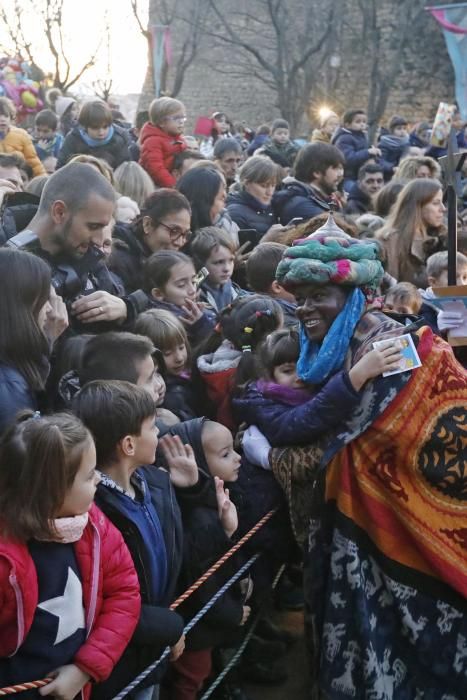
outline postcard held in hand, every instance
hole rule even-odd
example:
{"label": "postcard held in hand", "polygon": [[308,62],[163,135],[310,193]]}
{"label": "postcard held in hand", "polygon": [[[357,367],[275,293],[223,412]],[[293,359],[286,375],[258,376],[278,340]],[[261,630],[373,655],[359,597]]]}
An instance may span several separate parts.
{"label": "postcard held in hand", "polygon": [[383,373],[383,377],[390,376],[415,369],[421,366],[421,361],[412,338],[410,334],[405,334],[392,338],[374,342],[372,346],[376,349],[383,347],[387,347],[389,342],[393,343],[400,351],[402,356],[399,369]]}
{"label": "postcard held in hand", "polygon": [[448,332],[448,341],[451,346],[467,346],[467,285],[461,286],[434,287],[433,291],[436,296],[429,302],[446,312],[452,312],[461,314],[462,319],[457,328],[450,329]]}

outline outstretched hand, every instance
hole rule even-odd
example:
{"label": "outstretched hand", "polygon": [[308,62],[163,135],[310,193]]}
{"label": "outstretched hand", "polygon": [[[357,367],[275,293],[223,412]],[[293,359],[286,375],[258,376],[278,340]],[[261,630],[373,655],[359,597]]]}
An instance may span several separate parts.
{"label": "outstretched hand", "polygon": [[234,534],[238,527],[238,517],[236,507],[230,499],[229,490],[224,488],[224,484],[223,480],[217,477],[214,477],[219,517],[224,531],[229,538]]}
{"label": "outstretched hand", "polygon": [[191,446],[187,444],[183,444],[179,436],[166,435],[159,440],[159,444],[166,460],[172,484],[179,488],[186,488],[195,485],[198,481],[198,469],[193,450]]}

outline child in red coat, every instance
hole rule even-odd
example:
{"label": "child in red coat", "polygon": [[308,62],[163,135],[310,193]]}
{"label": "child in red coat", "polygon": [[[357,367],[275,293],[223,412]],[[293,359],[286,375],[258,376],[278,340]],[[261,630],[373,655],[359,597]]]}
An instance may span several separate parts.
{"label": "child in red coat", "polygon": [[141,606],[138,580],[130,554],[119,532],[92,502],[99,478],[96,472],[96,451],[90,434],[78,418],[67,414],[58,414],[42,418],[28,410],[2,435],[0,446],[0,687],[50,677],[54,679],[39,691],[24,692],[25,699],[49,696],[70,700],[77,696],[89,698],[91,689],[90,681],[99,682],[107,678],[130,640],[138,620]]}
{"label": "child in red coat", "polygon": [[150,121],[143,126],[140,136],[140,163],[151,176],[155,184],[161,187],[175,187],[176,180],[171,172],[175,154],[185,150],[187,146],[183,137],[183,132],[186,119],[186,110],[182,102],[169,97],[163,97],[153,100],[149,109]]}

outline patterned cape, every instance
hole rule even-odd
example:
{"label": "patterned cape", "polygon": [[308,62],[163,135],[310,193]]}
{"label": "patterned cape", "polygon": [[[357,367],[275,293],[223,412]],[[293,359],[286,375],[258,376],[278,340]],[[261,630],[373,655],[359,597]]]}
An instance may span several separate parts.
{"label": "patterned cape", "polygon": [[[310,649],[313,696],[336,700],[466,700],[467,688],[467,372],[456,361],[449,346],[425,326],[412,334],[423,365],[419,369],[374,381],[364,391],[360,407],[342,428],[308,448],[273,449],[271,465],[289,500],[293,529],[302,543],[306,527],[308,534],[305,574],[306,619]],[[408,332],[381,314],[366,314],[358,325],[347,359],[349,367],[372,346],[373,339]]]}

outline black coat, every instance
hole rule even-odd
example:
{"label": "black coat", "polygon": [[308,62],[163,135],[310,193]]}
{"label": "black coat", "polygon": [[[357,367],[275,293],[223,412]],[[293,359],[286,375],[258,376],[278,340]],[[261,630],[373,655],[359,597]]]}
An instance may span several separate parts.
{"label": "black coat", "polygon": [[227,211],[234,222],[238,225],[240,229],[253,229],[257,231],[258,235],[258,241],[276,221],[272,207],[262,204],[254,197],[246,191],[230,194],[227,199]]}
{"label": "black coat", "polygon": [[[181,636],[183,629],[183,618],[167,608],[175,597],[175,592],[182,560],[183,536],[181,514],[168,473],[153,466],[139,468],[149,487],[151,500],[158,514],[163,533],[167,556],[167,579],[168,583],[163,604],[157,606],[150,604],[150,596],[144,562],[144,546],[138,530],[122,510],[117,495],[110,489],[102,485],[98,486],[95,500],[99,507],[120,531],[131,554],[138,576],[142,601],[140,618],[132,639],[108,680],[95,686],[92,695],[93,700],[107,700],[115,695],[161,654],[166,645],[173,646]],[[166,664],[153,672],[143,686],[156,683],[162,676],[166,668]]]}
{"label": "black coat", "polygon": [[80,127],[75,127],[67,135],[58,155],[57,169],[64,165],[75,155],[82,154],[91,155],[104,160],[114,169],[124,162],[132,159],[129,148],[130,142],[128,134],[123,128],[113,125],[114,131],[112,139],[106,145],[90,146],[85,142],[80,133]]}
{"label": "black coat", "polygon": [[[178,489],[177,494],[182,512],[184,535],[184,548],[182,569],[179,581],[179,591],[183,592],[228,550],[234,543],[224,532],[219,518],[214,483],[214,479],[210,476],[201,441],[201,432],[204,418],[199,418],[172,426],[169,431],[171,435],[179,435],[183,442],[192,446],[199,469],[199,483],[191,489]],[[235,584],[219,599],[206,615],[187,636],[186,647],[192,650],[201,650],[225,643],[235,642],[240,631],[240,624],[243,613],[243,597]],[[235,572],[239,567],[239,560],[235,555],[212,576],[181,606],[180,611],[188,622]]]}
{"label": "black coat", "polygon": [[305,220],[310,219],[325,212],[330,212],[330,199],[325,197],[319,190],[298,180],[291,179],[284,182],[283,189],[275,193],[273,197],[272,206],[278,220],[284,227],[294,218],[300,217]]}
{"label": "black coat", "polygon": [[112,232],[113,246],[109,264],[110,269],[122,280],[127,292],[131,293],[142,288],[143,266],[145,261],[151,254],[151,250],[137,238],[129,224],[118,222],[115,226]]}
{"label": "black coat", "polygon": [[198,404],[192,382],[188,379],[172,375],[165,375],[166,389],[166,393],[164,398],[163,407],[171,411],[182,421],[187,421],[195,418],[199,415]]}
{"label": "black coat", "polygon": [[361,215],[369,211],[371,204],[371,198],[361,190],[357,182],[351,187],[345,209],[345,213],[351,215]]}

